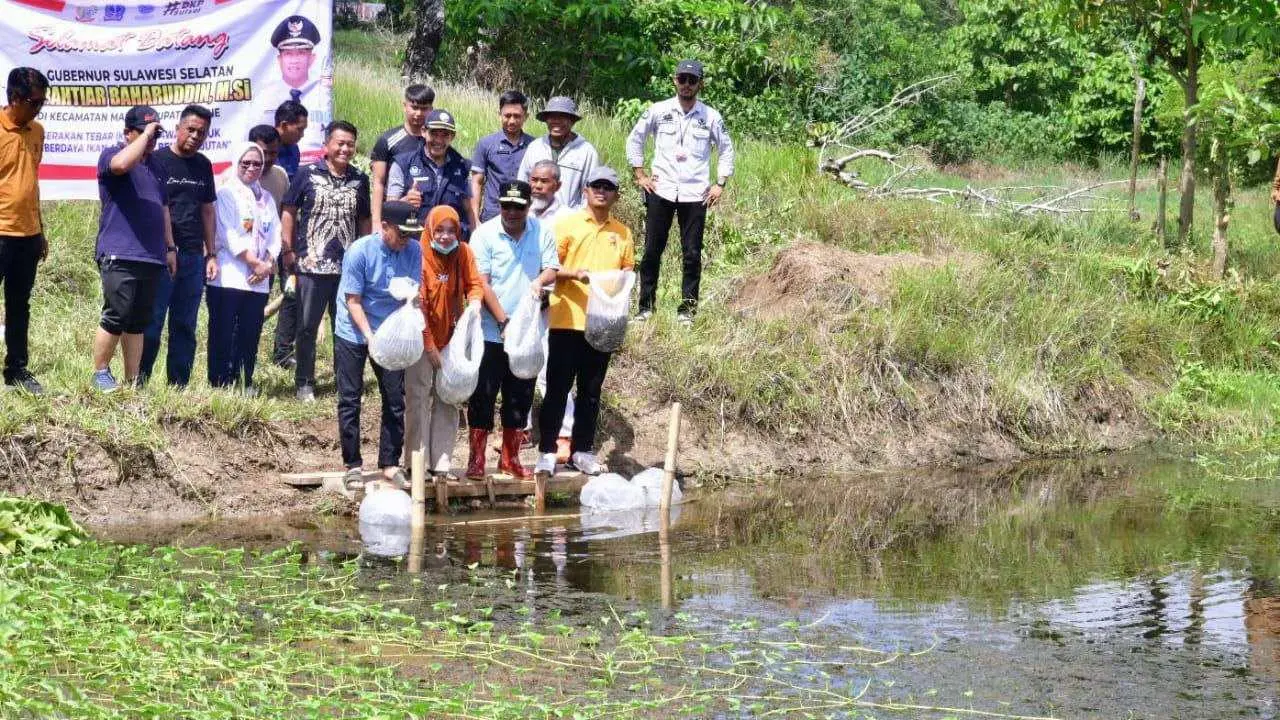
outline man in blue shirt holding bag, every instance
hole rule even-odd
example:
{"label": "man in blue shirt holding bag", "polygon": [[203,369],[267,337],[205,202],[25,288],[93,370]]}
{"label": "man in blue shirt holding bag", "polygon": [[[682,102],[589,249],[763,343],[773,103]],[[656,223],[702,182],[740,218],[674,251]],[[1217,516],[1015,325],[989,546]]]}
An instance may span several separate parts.
{"label": "man in blue shirt holding bag", "polygon": [[334,360],[338,400],[337,410],[340,442],[344,465],[347,469],[344,479],[349,485],[363,480],[359,426],[365,362],[370,359],[382,399],[378,464],[387,480],[399,487],[408,487],[400,465],[404,436],[405,408],[404,371],[384,368],[370,357],[370,346],[380,325],[406,302],[391,295],[390,286],[393,278],[404,278],[413,282],[415,298],[417,281],[421,274],[422,254],[419,238],[422,231],[415,209],[406,203],[393,201],[383,204],[380,229],[354,242],[344,254],[338,292],[343,301],[339,302],[335,326]]}
{"label": "man in blue shirt holding bag", "polygon": [[[496,399],[501,392],[503,439],[498,470],[518,479],[528,479],[532,474],[520,463],[519,452],[532,403],[536,374],[522,379],[513,374],[504,344],[508,320],[526,296],[536,301],[540,312],[544,287],[554,285],[560,264],[552,230],[530,215],[532,192],[528,182],[514,180],[502,184],[498,193],[499,215],[481,224],[472,237],[471,246],[479,273],[496,297],[498,303],[487,303],[481,316],[485,342],[477,386],[468,406],[469,444],[468,478],[484,480],[485,474],[485,445],[492,429]],[[541,344],[541,337],[533,335],[533,342]]]}

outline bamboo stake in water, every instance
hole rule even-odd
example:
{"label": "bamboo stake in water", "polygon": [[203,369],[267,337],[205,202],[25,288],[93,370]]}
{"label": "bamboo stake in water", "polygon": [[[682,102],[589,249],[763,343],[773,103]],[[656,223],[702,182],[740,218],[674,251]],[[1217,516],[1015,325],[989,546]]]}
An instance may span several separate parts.
{"label": "bamboo stake in water", "polygon": [[411,480],[411,538],[408,565],[409,572],[415,574],[421,572],[425,545],[425,472],[423,451],[414,449],[411,454],[410,470]]}
{"label": "bamboo stake in water", "polygon": [[425,472],[423,451],[414,449],[411,454],[410,472],[411,476],[411,495],[412,503],[411,526],[414,535],[420,534],[423,530],[425,525]]}
{"label": "bamboo stake in water", "polygon": [[672,405],[663,478],[661,489],[660,508],[661,516],[664,522],[669,514],[672,491],[676,473],[680,426],[681,420],[681,403],[677,402]]}

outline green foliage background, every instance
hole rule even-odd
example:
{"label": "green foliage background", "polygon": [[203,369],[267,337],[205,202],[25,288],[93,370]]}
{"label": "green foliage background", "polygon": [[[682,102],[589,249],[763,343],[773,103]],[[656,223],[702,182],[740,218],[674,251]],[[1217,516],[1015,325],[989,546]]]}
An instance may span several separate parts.
{"label": "green foliage background", "polygon": [[[705,100],[723,110],[736,132],[763,138],[800,138],[887,101],[896,89],[930,76],[954,74],[960,79],[941,94],[901,114],[872,141],[926,145],[939,162],[982,160],[1007,163],[1034,160],[1090,159],[1129,151],[1135,68],[1147,79],[1149,106],[1180,105],[1176,86],[1150,50],[1139,27],[1130,23],[1090,22],[1052,0],[807,0],[791,3],[764,3],[736,0],[454,0],[447,5],[447,30],[441,71],[455,81],[476,81],[493,90],[518,87],[538,98],[563,92],[615,108],[624,119],[649,100],[671,93],[670,70],[681,57],[697,57],[708,66]],[[1176,153],[1180,125],[1147,113],[1143,149],[1146,154]]]}

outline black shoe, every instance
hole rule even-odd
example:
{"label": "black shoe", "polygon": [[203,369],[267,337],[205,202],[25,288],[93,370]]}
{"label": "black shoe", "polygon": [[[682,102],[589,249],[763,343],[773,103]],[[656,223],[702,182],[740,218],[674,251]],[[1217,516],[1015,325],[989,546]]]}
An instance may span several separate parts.
{"label": "black shoe", "polygon": [[18,388],[33,395],[41,395],[45,392],[41,385],[29,371],[23,370],[16,374],[5,379],[5,384],[9,386]]}

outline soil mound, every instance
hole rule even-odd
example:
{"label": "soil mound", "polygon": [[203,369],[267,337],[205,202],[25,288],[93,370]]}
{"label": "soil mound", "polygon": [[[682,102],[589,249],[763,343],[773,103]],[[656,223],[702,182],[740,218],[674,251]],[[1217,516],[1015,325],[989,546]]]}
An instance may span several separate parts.
{"label": "soil mound", "polygon": [[786,248],[777,255],[772,268],[763,276],[747,280],[732,303],[734,310],[765,319],[793,317],[815,317],[813,311],[819,311],[819,316],[846,309],[860,302],[883,304],[893,290],[892,275],[902,269],[940,268],[953,263],[969,266],[975,262],[971,256],[957,254],[931,255],[908,252],[885,254],[859,253],[816,242],[801,242]]}

